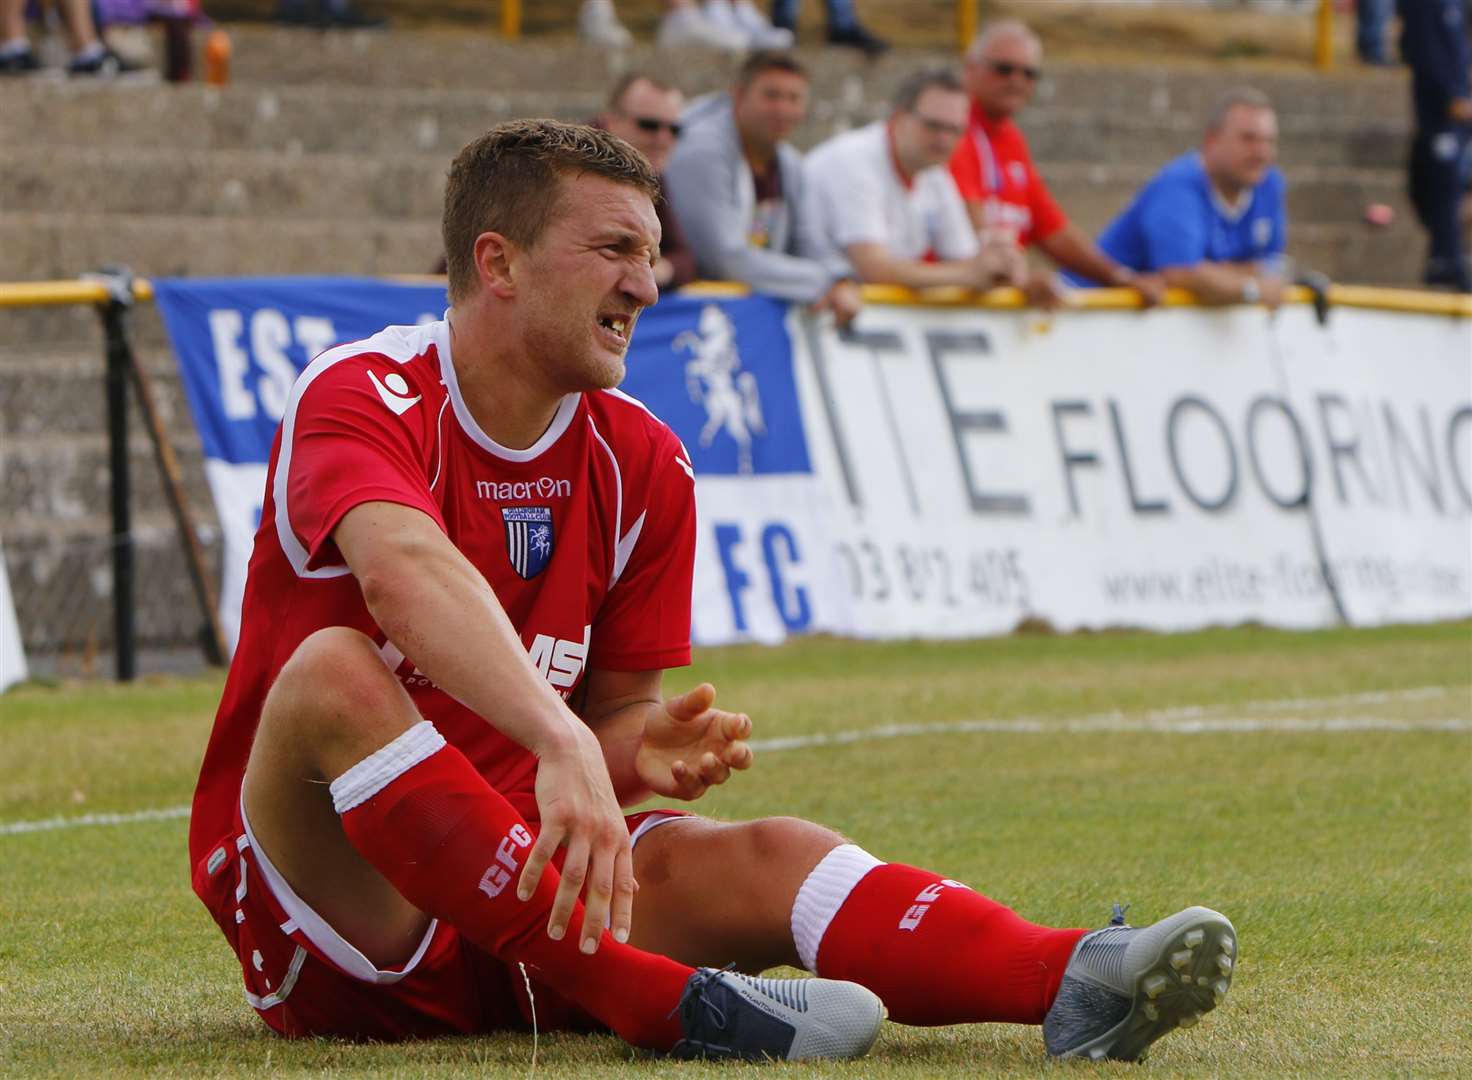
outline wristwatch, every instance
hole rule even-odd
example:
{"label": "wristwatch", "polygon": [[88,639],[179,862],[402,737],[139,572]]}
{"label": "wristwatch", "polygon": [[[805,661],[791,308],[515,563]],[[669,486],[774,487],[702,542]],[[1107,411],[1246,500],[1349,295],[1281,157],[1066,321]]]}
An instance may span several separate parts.
{"label": "wristwatch", "polygon": [[1245,304],[1257,304],[1263,298],[1259,282],[1252,276],[1244,280],[1241,287],[1241,301]]}

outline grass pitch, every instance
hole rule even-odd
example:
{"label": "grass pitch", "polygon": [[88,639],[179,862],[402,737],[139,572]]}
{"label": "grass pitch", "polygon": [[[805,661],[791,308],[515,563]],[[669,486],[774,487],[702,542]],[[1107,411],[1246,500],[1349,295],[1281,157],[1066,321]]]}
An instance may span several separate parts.
{"label": "grass pitch", "polygon": [[[1242,959],[1230,998],[1195,1029],[1167,1037],[1143,1066],[1047,1065],[1036,1030],[999,1025],[923,1030],[888,1025],[870,1058],[850,1065],[702,1066],[637,1060],[614,1038],[543,1036],[536,1076],[693,1076],[765,1073],[863,1077],[1024,1076],[1058,1068],[1083,1076],[1306,1076],[1469,1075],[1472,1011],[1464,980],[1472,945],[1472,626],[1466,624],[1300,634],[1244,629],[1171,636],[1113,634],[898,646],[812,640],[778,650],[710,650],[669,680],[673,691],[710,678],[726,704],[752,712],[759,740],[830,736],[759,750],[755,769],[703,800],[705,812],[733,819],[788,812],[834,825],[882,858],[919,863],[964,881],[1044,923],[1102,925],[1114,900],[1129,902],[1139,923],[1199,901],[1227,912],[1239,929]],[[242,1000],[237,964],[188,886],[183,818],[15,833],[14,822],[177,807],[187,802],[220,685],[217,677],[111,686],[27,687],[0,698],[0,1075],[279,1074],[528,1076],[533,1040],[517,1035],[386,1047],[270,1037]]]}

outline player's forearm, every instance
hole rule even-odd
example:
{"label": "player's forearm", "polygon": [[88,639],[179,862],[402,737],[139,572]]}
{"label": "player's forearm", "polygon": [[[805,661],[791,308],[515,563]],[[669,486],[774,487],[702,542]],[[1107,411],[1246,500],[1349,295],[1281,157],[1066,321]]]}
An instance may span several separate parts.
{"label": "player's forearm", "polygon": [[454,548],[433,546],[429,551],[411,541],[401,545],[383,572],[358,573],[367,608],[390,641],[441,689],[466,705],[510,738],[541,756],[579,737],[581,724],[532,664],[512,624],[485,579]]}
{"label": "player's forearm", "polygon": [[635,762],[637,752],[643,740],[649,710],[663,707],[656,701],[640,701],[616,708],[600,717],[584,717],[585,721],[598,739],[619,804],[628,808],[650,798],[653,793],[639,777]]}

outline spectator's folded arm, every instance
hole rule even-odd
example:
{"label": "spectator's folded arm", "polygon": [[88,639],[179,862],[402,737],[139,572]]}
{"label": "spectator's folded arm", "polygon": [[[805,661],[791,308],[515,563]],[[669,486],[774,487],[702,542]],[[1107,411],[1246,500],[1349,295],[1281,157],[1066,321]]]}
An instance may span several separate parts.
{"label": "spectator's folded arm", "polygon": [[736,185],[745,181],[744,168],[734,169],[727,158],[718,153],[677,151],[665,174],[667,192],[702,274],[715,278],[746,283],[755,291],[790,300],[812,302],[823,296],[837,275],[818,261],[751,246],[749,234],[751,212],[739,196]]}

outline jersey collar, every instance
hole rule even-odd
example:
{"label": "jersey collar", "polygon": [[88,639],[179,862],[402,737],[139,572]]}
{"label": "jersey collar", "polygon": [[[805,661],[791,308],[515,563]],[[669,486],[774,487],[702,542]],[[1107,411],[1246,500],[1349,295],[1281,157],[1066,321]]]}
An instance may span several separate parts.
{"label": "jersey collar", "polygon": [[475,420],[464,400],[459,386],[451,349],[451,337],[448,309],[442,321],[436,324],[434,336],[440,358],[441,378],[448,392],[456,419],[463,432],[477,445],[491,455],[512,462],[525,462],[533,460],[549,449],[571,425],[582,396],[578,392],[564,396],[549,426],[531,447],[519,450],[503,446],[487,435]]}

